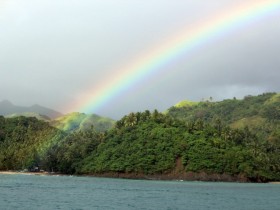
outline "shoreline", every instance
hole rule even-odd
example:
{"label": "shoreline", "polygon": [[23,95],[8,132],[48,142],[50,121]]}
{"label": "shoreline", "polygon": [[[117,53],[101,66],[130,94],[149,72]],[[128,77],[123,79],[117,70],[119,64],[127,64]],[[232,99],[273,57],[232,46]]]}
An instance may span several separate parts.
{"label": "shoreline", "polygon": [[108,178],[130,179],[141,180],[159,180],[164,181],[193,181],[216,182],[220,182],[253,183],[261,183],[276,184],[276,185],[280,184],[280,181],[258,182],[254,182],[247,180],[249,179],[244,179],[244,177],[232,177],[227,175],[221,174],[217,174],[207,175],[204,173],[196,173],[184,174],[183,176],[179,176],[167,174],[148,175],[140,174],[136,174],[114,173],[92,174],[64,174],[52,172],[36,172],[14,171],[0,171],[0,175],[26,175],[49,176],[70,176],[85,177]]}
{"label": "shoreline", "polygon": [[280,184],[280,181],[275,181],[273,182],[267,182],[270,184]]}
{"label": "shoreline", "polygon": [[126,173],[109,172],[105,173],[97,173],[81,174],[81,176],[99,177],[110,178],[132,179],[148,180],[177,181],[194,181],[215,182],[230,182],[247,183],[251,183],[252,181],[241,175],[237,176],[233,176],[226,174],[208,174],[204,172],[195,173],[193,172],[175,173],[153,174],[148,175],[141,173]]}
{"label": "shoreline", "polygon": [[37,175],[41,176],[50,175],[48,176],[55,175],[66,175],[64,174],[55,173],[45,172],[32,172],[16,171],[0,171],[0,176],[1,174],[4,175]]}

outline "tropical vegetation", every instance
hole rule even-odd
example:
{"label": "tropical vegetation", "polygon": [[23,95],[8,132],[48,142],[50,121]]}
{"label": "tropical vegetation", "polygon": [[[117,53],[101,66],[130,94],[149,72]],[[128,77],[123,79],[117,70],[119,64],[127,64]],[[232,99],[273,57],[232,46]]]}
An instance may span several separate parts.
{"label": "tropical vegetation", "polygon": [[[95,125],[89,123],[87,119],[97,117],[94,115],[90,117],[83,114],[76,114],[61,119],[72,119],[70,129],[64,129],[66,124],[57,122],[56,126],[50,122],[42,121],[34,117],[15,116],[10,118],[0,117],[0,170],[18,170],[40,168],[41,170],[57,172],[68,174],[88,174],[101,175],[106,173],[118,174],[162,175],[195,173],[216,174],[224,174],[234,177],[244,177],[248,181],[271,181],[280,180],[280,94],[274,93],[266,93],[258,96],[246,96],[242,101],[235,98],[217,102],[210,100],[199,102],[183,101],[173,106],[163,113],[156,111],[132,112],[117,121],[102,129],[96,129]],[[75,126],[84,129],[71,129]],[[85,126],[80,126],[82,121]]]}

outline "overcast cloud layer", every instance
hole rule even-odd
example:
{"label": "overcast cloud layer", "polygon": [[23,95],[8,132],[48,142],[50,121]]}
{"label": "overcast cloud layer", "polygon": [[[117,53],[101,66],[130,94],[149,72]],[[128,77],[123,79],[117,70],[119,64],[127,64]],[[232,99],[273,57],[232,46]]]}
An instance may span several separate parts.
{"label": "overcast cloud layer", "polygon": [[[196,23],[206,21],[212,16],[235,6],[244,1],[220,0],[205,1],[201,0],[174,0],[146,0],[142,1],[130,0],[76,0],[0,0],[0,101],[6,99],[18,105],[28,106],[38,104],[66,113],[79,110],[64,109],[80,99],[83,93],[99,81],[104,81],[115,73],[117,67],[129,64],[129,62],[178,33],[185,28],[190,28]],[[280,92],[280,10],[269,15],[252,22],[208,43],[193,52],[174,61],[163,70],[164,74],[158,73],[142,80],[123,93],[94,112],[117,119],[132,111],[152,110],[156,108],[162,111],[182,100],[186,99],[196,101],[212,96],[216,100],[260,94],[264,92]],[[252,2],[256,0],[246,0]]]}

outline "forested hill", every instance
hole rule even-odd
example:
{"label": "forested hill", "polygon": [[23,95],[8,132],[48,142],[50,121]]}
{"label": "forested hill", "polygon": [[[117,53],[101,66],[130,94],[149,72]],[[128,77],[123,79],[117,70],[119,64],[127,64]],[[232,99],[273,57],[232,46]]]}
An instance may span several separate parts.
{"label": "forested hill", "polygon": [[23,116],[11,118],[5,118],[0,115],[0,170],[15,170],[30,169],[34,167],[34,166],[43,165],[47,166],[46,158],[49,151],[50,146],[59,141],[63,138],[65,134],[59,130],[54,128],[50,126],[47,122],[41,121],[34,117],[23,117]]}
{"label": "forested hill", "polygon": [[229,126],[233,128],[243,128],[247,126],[250,128],[262,127],[268,124],[278,124],[280,119],[280,94],[274,93],[266,93],[256,96],[245,96],[243,100],[233,99],[229,99],[218,102],[214,102],[210,99],[206,101],[202,102],[197,102],[183,101],[168,109],[167,111],[167,115],[171,116],[171,117],[185,121],[194,121],[201,120],[208,123],[215,123],[219,121],[223,124]]}
{"label": "forested hill", "polygon": [[246,97],[242,100],[233,99],[220,102],[184,102],[169,109],[166,115],[155,110],[135,113],[130,113],[115,123],[113,127],[105,131],[99,131],[91,126],[69,132],[50,126],[48,122],[43,122],[35,118],[22,117],[8,118],[0,117],[0,170],[18,170],[39,168],[48,171],[52,171],[69,174],[86,174],[138,178],[160,178],[193,180],[256,181],[260,182],[271,181],[280,181],[280,143],[279,94],[269,93],[258,96]]}
{"label": "forested hill", "polygon": [[100,116],[95,114],[87,114],[75,112],[65,115],[64,115],[51,121],[50,124],[55,127],[61,130],[68,132],[79,131],[84,130],[88,130],[92,128],[93,128],[97,131],[103,131],[103,132],[113,127],[115,121],[109,118]]}

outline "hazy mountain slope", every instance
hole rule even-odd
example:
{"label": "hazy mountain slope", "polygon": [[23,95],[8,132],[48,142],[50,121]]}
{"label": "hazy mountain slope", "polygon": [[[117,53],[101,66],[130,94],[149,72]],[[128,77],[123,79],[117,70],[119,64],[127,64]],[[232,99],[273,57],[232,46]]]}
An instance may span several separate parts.
{"label": "hazy mountain slope", "polygon": [[109,118],[102,117],[94,114],[89,115],[82,113],[75,112],[63,116],[56,119],[51,122],[51,124],[55,127],[64,131],[69,131],[84,130],[88,129],[92,127],[96,130],[99,131],[104,131],[109,129],[113,127],[115,121]]}
{"label": "hazy mountain slope", "polygon": [[26,108],[25,107],[17,106],[11,103],[10,101],[5,100],[0,102],[0,115],[6,115],[16,113],[21,113],[26,111]]}
{"label": "hazy mountain slope", "polygon": [[29,112],[25,112],[21,113],[16,113],[4,116],[7,118],[12,118],[21,116],[28,117],[34,117],[38,119],[38,120],[47,121],[47,122],[51,120],[48,116],[37,114],[39,113]]}
{"label": "hazy mountain slope", "polygon": [[27,112],[33,112],[38,113],[42,115],[45,115],[51,118],[52,119],[54,119],[63,115],[63,114],[57,111],[41,106],[36,104],[37,105],[30,106],[32,107],[27,107]]}
{"label": "hazy mountain slope", "polygon": [[6,100],[5,100],[1,102],[0,103],[0,115],[7,116],[5,115],[18,114],[25,113],[27,112],[31,113],[36,113],[40,115],[48,116],[48,117],[53,119],[58,117],[62,116],[62,114],[54,110],[38,105],[34,105],[29,107],[19,106],[15,105],[10,102]]}

